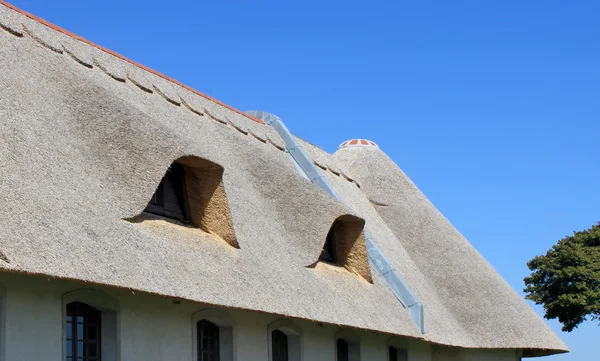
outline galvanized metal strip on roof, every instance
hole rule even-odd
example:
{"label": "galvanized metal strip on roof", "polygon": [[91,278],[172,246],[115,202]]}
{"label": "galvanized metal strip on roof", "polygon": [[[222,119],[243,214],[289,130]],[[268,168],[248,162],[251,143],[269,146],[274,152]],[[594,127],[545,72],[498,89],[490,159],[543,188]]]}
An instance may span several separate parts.
{"label": "galvanized metal strip on roof", "polygon": [[[405,308],[417,327],[421,333],[425,333],[424,320],[424,311],[423,306],[399,274],[381,252],[375,244],[367,232],[364,232],[369,262],[373,267],[385,280],[391,290]],[[280,118],[268,113],[257,111],[251,111],[249,114],[262,120],[268,125],[272,126],[279,134],[285,143],[286,149],[292,157],[298,168],[300,173],[321,189],[327,192],[337,200],[343,202],[333,189],[308,155]]]}

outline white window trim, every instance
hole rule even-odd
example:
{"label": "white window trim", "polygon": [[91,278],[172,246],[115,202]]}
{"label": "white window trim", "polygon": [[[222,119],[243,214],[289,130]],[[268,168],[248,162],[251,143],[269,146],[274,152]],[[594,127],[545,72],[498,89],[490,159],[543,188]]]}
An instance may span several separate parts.
{"label": "white window trim", "polygon": [[66,359],[65,341],[66,337],[66,324],[67,304],[74,302],[79,302],[87,304],[101,311],[101,339],[102,361],[120,361],[120,335],[119,304],[117,300],[110,296],[100,291],[92,289],[80,289],[68,292],[62,295],[62,360]]}
{"label": "white window trim", "polygon": [[236,330],[233,319],[230,314],[224,311],[216,309],[204,309],[192,314],[192,361],[197,361],[198,357],[197,334],[197,323],[202,320],[207,320],[219,327],[219,339],[220,361],[236,361],[237,357],[236,338],[237,340]]}
{"label": "white window trim", "polygon": [[361,351],[360,347],[361,339],[354,331],[346,329],[340,329],[335,333],[334,338],[335,359],[337,359],[337,343],[338,339],[342,339],[348,343],[349,353],[349,361],[361,361]]}
{"label": "white window trim", "polygon": [[303,361],[303,340],[302,329],[296,324],[290,320],[282,319],[269,324],[267,328],[268,336],[268,349],[269,361],[273,361],[272,348],[272,332],[275,330],[280,330],[288,336],[288,361]]}

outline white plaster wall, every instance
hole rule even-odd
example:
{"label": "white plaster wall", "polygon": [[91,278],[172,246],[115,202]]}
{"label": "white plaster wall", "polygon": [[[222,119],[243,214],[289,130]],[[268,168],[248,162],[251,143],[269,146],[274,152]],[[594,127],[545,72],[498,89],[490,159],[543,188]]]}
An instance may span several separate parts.
{"label": "white plaster wall", "polygon": [[237,329],[236,341],[237,347],[237,361],[250,360],[260,360],[265,361],[269,359],[265,352],[268,342],[267,323],[263,322],[264,315],[250,313],[240,312],[235,314],[237,323],[233,326]]}
{"label": "white plaster wall", "polygon": [[121,329],[121,349],[122,361],[146,360],[151,361],[176,360],[191,360],[192,327],[191,318],[187,315],[180,313],[174,305],[166,302],[142,302],[133,305],[127,298],[121,305],[120,315]]}
{"label": "white plaster wall", "polygon": [[[99,291],[116,312],[115,320],[119,343],[116,356],[109,359],[104,355],[103,361],[197,361],[194,354],[193,317],[200,311],[216,307],[183,301],[179,302],[157,296],[94,286],[68,281],[4,273],[0,273],[0,322],[4,319],[4,328],[0,324],[0,332],[5,329],[5,334],[0,335],[0,361],[29,361],[34,360],[63,361],[63,294],[76,294],[75,290],[94,289]],[[516,350],[468,350],[434,346],[423,341],[394,337],[379,333],[355,330],[351,333],[360,341],[360,361],[388,361],[387,349],[390,344],[408,349],[409,361],[516,361]],[[227,314],[233,327],[234,361],[265,361],[269,359],[268,340],[268,327],[282,317],[240,310],[220,309],[222,313]],[[321,325],[307,321],[295,320],[294,324],[302,333],[302,347],[303,361],[335,361],[335,336],[348,331],[332,325]]]}
{"label": "white plaster wall", "polygon": [[[361,334],[361,361],[368,360],[381,360],[388,361],[388,347],[387,343],[389,336],[366,332]],[[334,360],[333,358],[329,360]]]}
{"label": "white plaster wall", "polygon": [[62,315],[62,304],[60,294],[45,287],[30,287],[25,290],[26,285],[14,286],[10,283],[5,283],[6,290],[5,303],[6,312],[4,316],[6,324],[5,351],[6,361],[29,361],[33,360],[62,361],[63,334],[62,329],[63,322]]}

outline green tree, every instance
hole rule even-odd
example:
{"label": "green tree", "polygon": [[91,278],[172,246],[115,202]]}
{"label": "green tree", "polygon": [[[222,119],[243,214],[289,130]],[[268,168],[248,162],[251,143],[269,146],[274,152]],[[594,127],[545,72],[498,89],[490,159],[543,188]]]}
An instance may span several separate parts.
{"label": "green tree", "polygon": [[532,273],[524,279],[525,285],[526,298],[544,306],[546,319],[558,319],[562,324],[562,330],[569,332],[589,318],[596,321],[600,321],[600,222],[588,229],[563,238],[544,255],[535,257],[526,264]]}

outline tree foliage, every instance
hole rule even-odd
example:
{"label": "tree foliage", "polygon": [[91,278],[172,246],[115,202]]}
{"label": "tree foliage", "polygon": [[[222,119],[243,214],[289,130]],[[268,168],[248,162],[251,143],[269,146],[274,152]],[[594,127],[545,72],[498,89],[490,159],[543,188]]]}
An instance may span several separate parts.
{"label": "tree foliage", "polygon": [[562,330],[570,332],[589,317],[589,319],[599,321],[600,317],[600,222],[587,230],[577,232],[560,240],[545,255],[537,256],[528,262],[528,266],[532,273],[524,279],[525,285],[526,298],[542,305],[545,310],[545,319],[558,319],[563,325]]}

